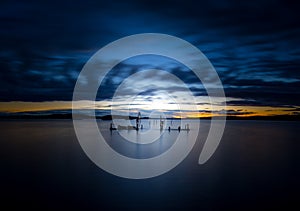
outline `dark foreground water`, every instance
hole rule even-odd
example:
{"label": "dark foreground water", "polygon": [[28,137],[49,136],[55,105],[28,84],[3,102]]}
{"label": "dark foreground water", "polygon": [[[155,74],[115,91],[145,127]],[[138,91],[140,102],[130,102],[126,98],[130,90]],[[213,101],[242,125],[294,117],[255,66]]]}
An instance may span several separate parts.
{"label": "dark foreground water", "polygon": [[[100,169],[89,160],[82,150],[76,138],[71,120],[42,120],[40,121],[0,121],[0,149],[1,167],[0,178],[1,200],[0,209],[6,206],[13,208],[57,209],[112,210],[160,210],[164,209],[175,210],[251,210],[255,209],[262,210],[279,208],[284,209],[294,206],[299,206],[300,186],[300,140],[299,136],[300,122],[237,121],[228,121],[223,138],[217,150],[211,159],[203,165],[198,165],[198,159],[204,141],[199,139],[188,157],[174,169],[167,173],[158,177],[144,180],[133,180],[116,177]],[[201,135],[206,134],[209,127],[209,121],[201,121]]]}

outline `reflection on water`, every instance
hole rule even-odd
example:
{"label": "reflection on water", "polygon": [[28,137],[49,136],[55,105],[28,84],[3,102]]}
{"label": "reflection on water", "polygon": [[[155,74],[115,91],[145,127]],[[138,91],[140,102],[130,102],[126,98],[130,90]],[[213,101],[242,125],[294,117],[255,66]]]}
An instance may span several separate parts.
{"label": "reflection on water", "polygon": [[[11,206],[15,205],[7,202],[14,201],[26,207],[31,206],[54,209],[58,207],[100,210],[110,209],[129,210],[187,209],[202,210],[219,210],[272,209],[294,205],[298,205],[298,200],[300,184],[300,144],[298,132],[300,128],[300,122],[244,121],[227,121],[224,135],[218,148],[210,160],[203,165],[197,165],[198,158],[210,125],[209,121],[201,121],[198,139],[193,149],[184,161],[169,172],[156,178],[141,180],[131,180],[119,178],[100,169],[92,163],[80,147],[74,132],[72,121],[68,120],[42,120],[40,121],[0,121],[0,140],[1,172],[0,176],[2,197],[2,202]],[[171,147],[178,134],[188,135],[192,132],[164,131],[162,137],[145,148],[148,144],[135,144],[125,140],[121,141],[118,131],[108,131],[110,121],[99,121],[98,124],[107,139],[107,142],[117,150],[121,150],[124,143],[125,150],[121,152],[133,157],[149,157],[158,154]],[[129,131],[133,136],[137,131]]]}
{"label": "reflection on water", "polygon": [[[111,148],[112,148],[119,153],[125,156],[135,158],[149,158],[157,156],[167,151],[179,138],[184,139],[188,146],[192,141],[191,139],[197,135],[198,131],[198,127],[199,121],[175,120],[165,120],[164,127],[161,131],[159,121],[161,120],[153,119],[146,120],[142,120],[141,123],[143,129],[135,130],[122,129],[120,130],[109,130],[111,121],[98,121],[98,126],[100,130],[102,135]],[[125,125],[134,125],[134,120],[130,121],[132,122],[125,123]],[[178,127],[184,128],[182,130],[178,131]],[[188,126],[190,130],[183,130]]]}

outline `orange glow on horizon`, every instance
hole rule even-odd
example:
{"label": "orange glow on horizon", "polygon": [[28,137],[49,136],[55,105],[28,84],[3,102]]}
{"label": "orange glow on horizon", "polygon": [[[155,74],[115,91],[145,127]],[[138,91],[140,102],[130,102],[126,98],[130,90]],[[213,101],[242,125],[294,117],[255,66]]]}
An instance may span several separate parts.
{"label": "orange glow on horizon", "polygon": [[[34,102],[10,101],[12,102],[0,102],[0,112],[8,113],[31,112],[45,111],[64,110],[72,110],[72,101],[56,101]],[[295,108],[280,107],[260,106],[227,106],[226,109],[228,111],[235,111],[232,113],[227,113],[226,116],[237,116],[241,117],[258,116],[286,115],[292,115]],[[102,102],[81,101],[76,103],[73,105],[75,109],[87,109],[110,110],[109,101]],[[212,113],[208,108],[206,112],[190,111],[186,112],[174,113],[173,116],[175,118],[199,118],[203,117],[220,116],[225,114],[223,113]]]}

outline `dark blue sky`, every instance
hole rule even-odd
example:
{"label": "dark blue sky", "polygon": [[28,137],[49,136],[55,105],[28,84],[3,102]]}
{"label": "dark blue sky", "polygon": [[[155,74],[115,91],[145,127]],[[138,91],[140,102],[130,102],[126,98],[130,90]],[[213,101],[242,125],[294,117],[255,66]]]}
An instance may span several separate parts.
{"label": "dark blue sky", "polygon": [[[177,36],[190,42],[201,50],[205,54],[215,67],[224,85],[226,96],[243,100],[231,100],[228,105],[243,105],[300,106],[300,21],[299,4],[295,1],[240,1],[236,0],[200,1],[137,1],[14,1],[0,1],[0,101],[33,101],[72,100],[72,93],[78,75],[85,62],[99,49],[110,42],[128,35],[147,32],[158,33],[164,33]],[[129,64],[133,69],[136,64]]]}

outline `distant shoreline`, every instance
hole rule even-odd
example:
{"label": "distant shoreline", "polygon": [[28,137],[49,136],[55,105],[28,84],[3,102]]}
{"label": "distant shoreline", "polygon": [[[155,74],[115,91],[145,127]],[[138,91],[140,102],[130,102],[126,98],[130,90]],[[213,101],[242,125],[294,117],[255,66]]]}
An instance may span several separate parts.
{"label": "distant shoreline", "polygon": [[[72,119],[72,114],[59,114],[37,115],[21,115],[15,114],[13,115],[6,115],[0,116],[0,120],[30,120],[35,119],[33,120],[54,119]],[[247,117],[231,116],[226,116],[226,120],[260,120],[281,121],[300,121],[300,115],[277,115],[273,116],[251,116]],[[132,116],[114,116],[114,118],[119,119],[125,119],[129,120],[136,119],[136,117]],[[104,116],[96,116],[96,119],[107,120],[112,120],[112,116],[110,115],[106,115]],[[83,115],[78,115],[77,114],[76,119],[89,119],[93,118],[91,116]],[[189,120],[198,119],[200,118],[166,118],[169,120],[177,120],[184,119]],[[212,118],[210,117],[201,117],[200,120],[211,120]],[[155,118],[143,117],[140,119],[158,119],[160,118]],[[213,119],[217,120],[221,118],[217,116]]]}

